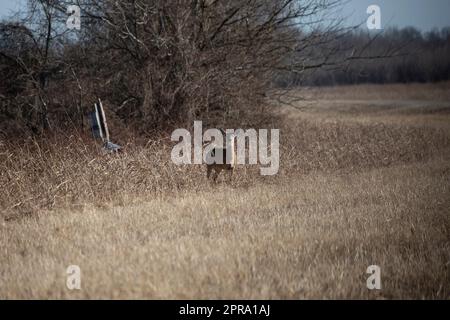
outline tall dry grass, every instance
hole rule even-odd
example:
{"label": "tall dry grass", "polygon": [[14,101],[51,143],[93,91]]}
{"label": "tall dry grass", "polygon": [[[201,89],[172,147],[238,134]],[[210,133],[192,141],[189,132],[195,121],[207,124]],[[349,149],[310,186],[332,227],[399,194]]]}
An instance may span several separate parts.
{"label": "tall dry grass", "polygon": [[[30,139],[19,144],[3,143],[0,149],[0,183],[3,187],[0,202],[3,216],[37,213],[40,209],[79,208],[87,204],[95,204],[99,206],[123,205],[135,199],[150,199],[156,196],[173,195],[182,190],[198,191],[210,189],[210,185],[205,176],[205,167],[200,165],[176,166],[171,162],[170,153],[174,144],[167,138],[148,142],[144,145],[127,144],[122,154],[107,154],[89,138],[74,135],[63,138],[53,137],[42,140]],[[450,149],[450,137],[444,128],[409,127],[376,123],[367,124],[323,121],[299,118],[282,125],[280,171],[275,177],[261,177],[258,173],[258,166],[239,166],[232,183],[233,187],[248,187],[258,183],[282,181],[288,177],[319,172],[344,172],[418,162],[442,155]]]}
{"label": "tall dry grass", "polygon": [[[40,140],[31,139],[20,144],[3,141],[0,145],[0,298],[383,298],[449,298],[450,222],[448,211],[450,204],[450,129],[449,106],[432,118],[427,118],[427,109],[418,114],[413,103],[410,110],[389,109],[389,100],[377,110],[383,117],[373,116],[372,99],[353,106],[357,112],[349,114],[343,109],[330,107],[333,102],[315,104],[311,108],[298,110],[287,106],[280,109],[281,147],[280,173],[273,177],[260,177],[257,166],[238,166],[232,183],[210,184],[206,179],[204,166],[175,166],[170,160],[171,144],[166,137],[141,144],[127,143],[124,153],[115,155],[104,154],[89,138],[80,136],[56,137]],[[365,270],[370,263],[382,266],[383,291],[369,292],[365,286]],[[79,264],[83,273],[83,290],[74,292],[65,287],[65,268],[71,264]],[[337,93],[333,88],[330,99]],[[410,101],[405,95],[401,101]]]}

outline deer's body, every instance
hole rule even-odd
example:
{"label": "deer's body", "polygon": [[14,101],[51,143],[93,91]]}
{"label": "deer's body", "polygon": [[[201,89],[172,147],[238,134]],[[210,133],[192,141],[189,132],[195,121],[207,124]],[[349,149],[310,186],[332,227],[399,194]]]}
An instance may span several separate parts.
{"label": "deer's body", "polygon": [[[217,178],[222,171],[228,171],[231,179],[235,165],[236,161],[235,142],[234,135],[226,135],[226,140],[227,142],[225,147],[221,146],[215,146],[207,155],[208,159],[219,157],[222,160],[218,163],[207,163],[207,177],[208,179],[212,178],[214,182],[218,179]],[[221,132],[225,133],[222,129]]]}

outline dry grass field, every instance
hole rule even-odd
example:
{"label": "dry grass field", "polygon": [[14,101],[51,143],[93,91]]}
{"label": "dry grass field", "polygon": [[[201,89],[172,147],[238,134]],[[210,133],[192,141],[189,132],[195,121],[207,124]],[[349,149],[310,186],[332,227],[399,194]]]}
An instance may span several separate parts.
{"label": "dry grass field", "polygon": [[[193,298],[294,299],[314,298],[389,299],[409,298],[426,299],[450,299],[450,83],[434,85],[361,86],[317,89],[306,89],[302,94],[308,99],[277,109],[281,135],[280,173],[273,177],[260,177],[258,168],[239,166],[231,184],[222,181],[213,186],[206,181],[204,166],[177,167],[170,162],[171,145],[166,138],[148,142],[145,146],[128,145],[122,155],[103,155],[86,137],[66,137],[46,143],[30,139],[26,144],[18,145],[0,141],[0,298],[12,299],[41,298],[151,298],[189,299]],[[366,270],[369,265],[380,265],[383,289],[371,291],[366,288]],[[81,290],[67,290],[66,285],[66,267],[77,264],[81,269]]]}

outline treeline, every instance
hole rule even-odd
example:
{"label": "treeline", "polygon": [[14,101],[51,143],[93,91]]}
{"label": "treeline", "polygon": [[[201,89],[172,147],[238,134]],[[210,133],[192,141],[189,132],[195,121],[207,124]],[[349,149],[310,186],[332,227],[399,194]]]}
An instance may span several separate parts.
{"label": "treeline", "polygon": [[98,98],[102,99],[111,127],[144,136],[156,131],[167,131],[174,127],[193,125],[193,120],[200,119],[207,125],[216,126],[252,124],[267,115],[262,107],[266,96],[280,93],[279,86],[310,84],[316,85],[370,81],[433,81],[447,77],[450,72],[443,70],[443,61],[448,61],[448,33],[422,35],[412,29],[386,32],[375,38],[342,26],[340,20],[332,21],[329,16],[343,4],[341,0],[233,0],[227,1],[205,0],[78,0],[77,5],[81,8],[80,30],[70,28],[73,16],[68,16],[67,11],[73,0],[29,0],[23,10],[0,24],[0,137],[37,135],[60,130],[88,131],[87,116]]}
{"label": "treeline", "polygon": [[300,70],[301,64],[295,66],[293,57],[300,49],[306,52],[321,42],[327,42],[342,31],[336,23],[313,34],[300,35],[299,24],[315,31],[317,22],[310,22],[310,16],[319,17],[340,4],[339,0],[310,0],[303,2],[292,0],[235,0],[227,1],[205,0],[80,0],[76,2],[81,10],[81,30],[67,28],[67,22],[77,25],[66,12],[73,1],[57,0],[27,0],[27,7],[9,19],[0,23],[0,135],[39,134],[60,129],[86,130],[86,116],[98,98],[102,99],[112,126],[121,126],[137,132],[141,135],[175,126],[190,124],[197,118],[216,126],[233,119],[242,122],[247,111],[260,105],[265,94],[271,86],[274,73],[280,70]]}
{"label": "treeline", "polygon": [[[313,86],[324,86],[367,83],[384,84],[388,83],[429,82],[436,82],[450,80],[450,27],[423,33],[412,27],[402,29],[394,28],[388,29],[380,33],[369,33],[361,30],[349,33],[342,41],[357,46],[363,43],[373,43],[366,48],[364,53],[368,57],[348,61],[338,68],[330,67],[299,75],[295,74],[285,74],[277,79],[277,84],[283,87],[304,85]],[[394,47],[396,51],[389,57],[382,57],[376,58],[380,53]],[[345,56],[340,57],[345,61]]]}

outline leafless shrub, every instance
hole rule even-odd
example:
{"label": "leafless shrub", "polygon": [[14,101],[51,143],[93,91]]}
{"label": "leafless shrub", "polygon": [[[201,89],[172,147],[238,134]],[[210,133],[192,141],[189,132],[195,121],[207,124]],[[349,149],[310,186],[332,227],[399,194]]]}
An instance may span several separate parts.
{"label": "leafless shrub", "polygon": [[[336,42],[353,28],[345,28],[331,14],[342,2],[337,0],[310,0],[302,2],[291,0],[211,1],[204,0],[136,1],[84,0],[76,2],[82,8],[82,29],[78,34],[65,29],[67,1],[59,0],[29,0],[28,11],[1,25],[0,36],[7,40],[0,50],[2,71],[10,73],[12,82],[3,86],[9,100],[6,111],[19,105],[25,114],[23,122],[36,134],[53,126],[61,128],[83,128],[83,117],[90,109],[93,101],[99,96],[124,125],[142,134],[188,123],[200,118],[210,125],[232,122],[238,113],[240,118],[254,119],[265,96],[276,93],[271,90],[274,77],[281,72],[292,72],[300,75],[304,71],[342,63],[334,58],[342,46]],[[357,58],[360,52],[354,50],[344,60]],[[21,86],[21,91],[9,92],[15,84]],[[13,47],[12,39],[19,39],[20,48]],[[21,118],[14,113],[11,118],[15,120]]]}

